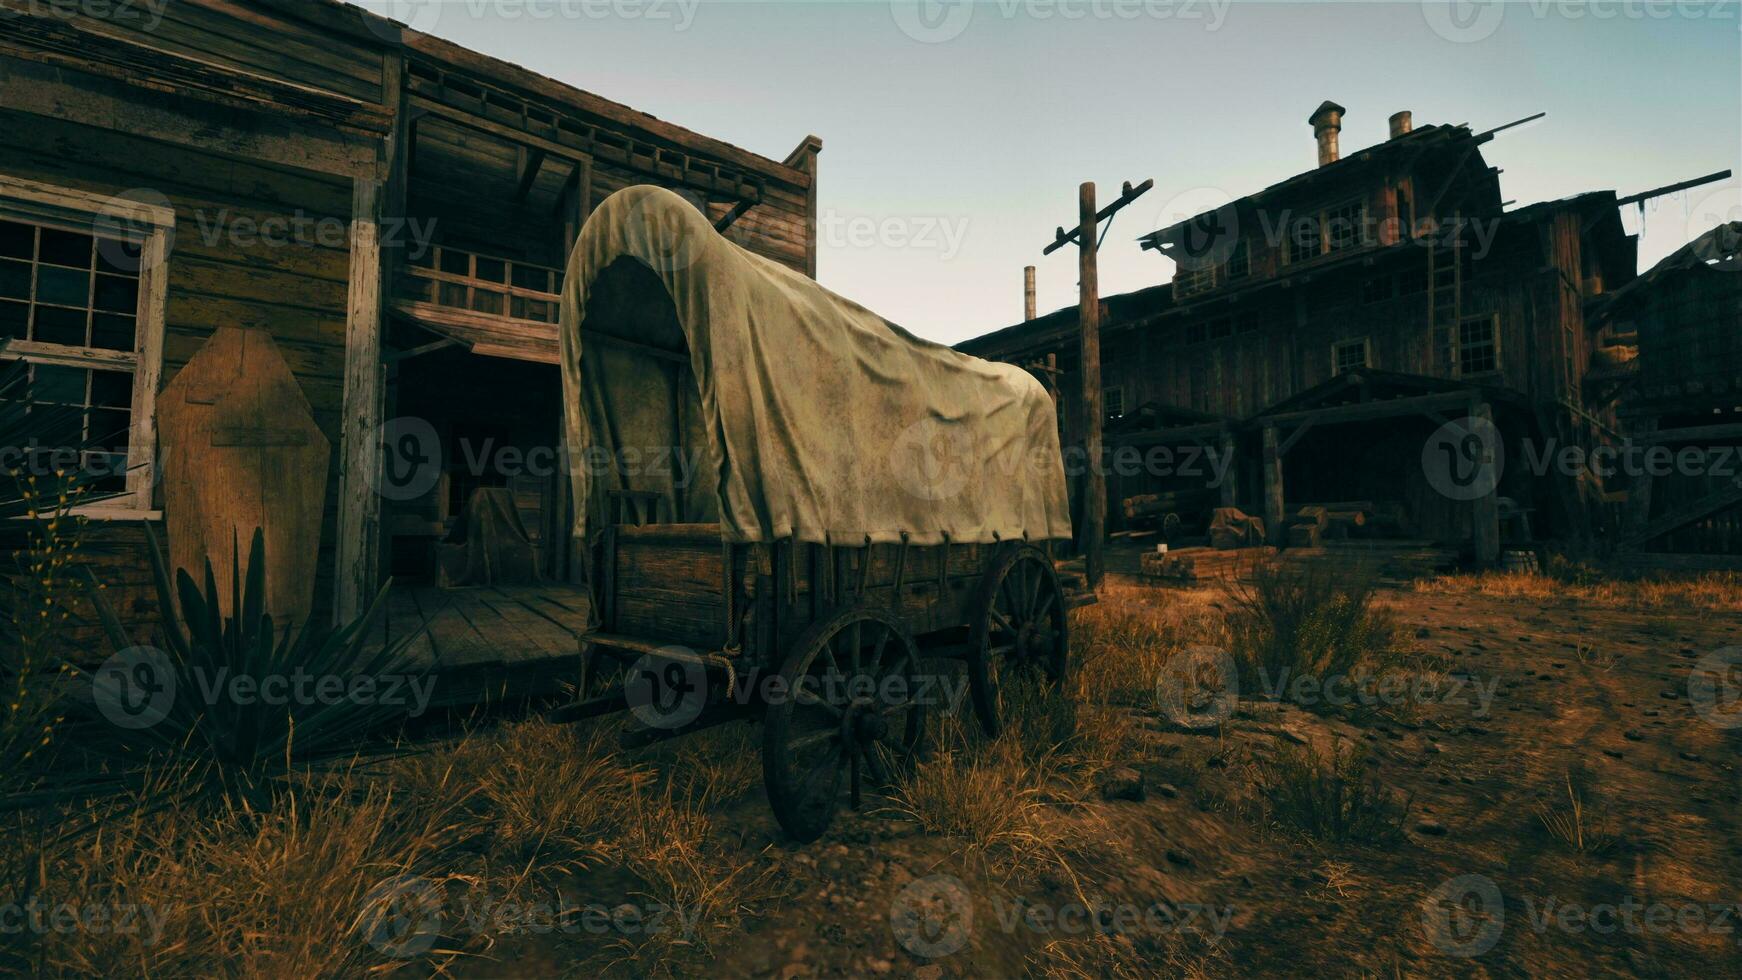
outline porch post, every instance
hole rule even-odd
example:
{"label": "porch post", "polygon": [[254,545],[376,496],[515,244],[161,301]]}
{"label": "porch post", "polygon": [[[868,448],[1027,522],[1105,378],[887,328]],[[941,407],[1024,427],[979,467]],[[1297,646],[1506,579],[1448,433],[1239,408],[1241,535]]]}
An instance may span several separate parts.
{"label": "porch post", "polygon": [[376,491],[381,461],[379,442],[383,411],[381,345],[382,301],[380,223],[384,191],[380,181],[359,179],[354,186],[342,417],[340,427],[339,492],[336,543],[335,622],[343,624],[359,616],[379,585],[379,555],[380,499]]}
{"label": "porch post", "polygon": [[1239,475],[1235,462],[1235,438],[1231,432],[1225,429],[1221,433],[1219,444],[1219,451],[1222,455],[1217,464],[1221,467],[1222,478],[1219,488],[1221,507],[1237,507],[1237,486]]}
{"label": "porch post", "polygon": [[[1472,534],[1475,562],[1481,566],[1493,565],[1499,558],[1500,538],[1498,506],[1498,488],[1497,484],[1471,502],[1473,527]],[[1493,456],[1494,445],[1488,440],[1480,440],[1480,456],[1476,471],[1483,480],[1495,471],[1496,461]],[[1492,408],[1486,401],[1473,404],[1470,413],[1476,425],[1487,431],[1492,431]]]}
{"label": "porch post", "polygon": [[1282,454],[1279,449],[1277,428],[1273,425],[1266,425],[1263,429],[1262,467],[1264,488],[1264,514],[1267,537],[1271,544],[1280,546],[1285,540],[1283,525],[1284,515],[1284,496]]}

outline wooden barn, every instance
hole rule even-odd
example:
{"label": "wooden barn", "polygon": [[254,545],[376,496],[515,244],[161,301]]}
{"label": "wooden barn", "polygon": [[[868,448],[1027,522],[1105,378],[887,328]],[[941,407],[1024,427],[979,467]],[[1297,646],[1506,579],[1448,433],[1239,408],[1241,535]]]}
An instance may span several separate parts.
{"label": "wooden barn", "polygon": [[[200,506],[289,527],[271,541],[307,541],[309,577],[275,556],[273,574],[293,577],[320,620],[354,617],[391,572],[395,624],[437,616],[431,651],[445,664],[481,667],[522,656],[573,656],[586,602],[572,585],[559,443],[556,301],[567,247],[594,204],[621,187],[646,182],[681,191],[745,247],[814,277],[817,139],[807,136],[783,159],[762,156],[332,0],[191,0],[84,8],[0,0],[0,330],[8,357],[31,361],[35,396],[85,409],[93,460],[128,461],[109,482],[122,493],[90,508],[97,536],[117,552],[104,571],[126,617],[143,626],[155,616],[142,526],[167,517],[174,538],[178,494],[202,494]],[[466,510],[491,500],[529,557],[510,584],[449,572],[464,589],[437,589]],[[260,460],[247,487],[215,497],[199,454]],[[163,425],[214,414],[194,448],[160,446]],[[329,450],[284,477],[277,448],[321,444]],[[198,383],[174,386],[182,368],[210,349]],[[284,417],[225,422],[228,403]],[[267,385],[280,360],[295,385]],[[227,327],[243,339],[215,344]]]}
{"label": "wooden barn", "polygon": [[[1599,314],[1613,343],[1622,419],[1638,461],[1617,476],[1617,491],[1626,492],[1629,516],[1622,544],[1649,564],[1735,566],[1742,557],[1742,274],[1742,222],[1729,222],[1709,230],[1607,298]],[[1656,450],[1657,462],[1644,454]]]}
{"label": "wooden barn", "polygon": [[[1172,282],[1102,299],[1101,356],[1111,531],[1132,515],[1122,502],[1156,496],[1192,507],[1236,506],[1265,519],[1272,543],[1284,544],[1286,524],[1302,505],[1362,502],[1378,533],[1455,544],[1482,561],[1493,560],[1504,538],[1606,533],[1602,482],[1578,477],[1538,479],[1531,462],[1544,446],[1592,448],[1618,440],[1614,398],[1586,397],[1599,326],[1586,315],[1593,300],[1628,283],[1635,275],[1636,243],[1623,228],[1617,207],[1664,191],[1624,198],[1602,191],[1510,210],[1481,148],[1509,126],[1478,132],[1465,125],[1414,125],[1408,111],[1391,116],[1389,140],[1345,155],[1337,145],[1344,108],[1326,101],[1309,118],[1318,146],[1318,167],[1139,239],[1176,262]],[[966,352],[1036,367],[1059,387],[1067,445],[1080,445],[1084,422],[1077,397],[1077,313],[1072,307],[959,344]],[[1471,499],[1435,487],[1422,447],[1449,422],[1479,415],[1491,418],[1500,437],[1499,482],[1494,492]],[[1184,460],[1219,457],[1231,463],[1187,471]]]}

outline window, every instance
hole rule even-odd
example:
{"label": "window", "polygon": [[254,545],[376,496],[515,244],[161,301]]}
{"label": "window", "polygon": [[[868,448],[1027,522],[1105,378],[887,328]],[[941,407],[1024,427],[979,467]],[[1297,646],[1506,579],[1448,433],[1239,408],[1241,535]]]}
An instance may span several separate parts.
{"label": "window", "polygon": [[29,396],[33,402],[67,408],[79,420],[78,445],[34,447],[48,465],[61,466],[65,457],[91,476],[94,489],[110,496],[90,509],[93,514],[150,510],[155,443],[154,398],[160,373],[165,264],[173,210],[0,176],[0,342],[5,342],[4,358],[29,364]]}
{"label": "window", "polygon": [[1188,260],[1177,265],[1174,281],[1174,290],[1176,298],[1183,298],[1211,290],[1215,285],[1215,266],[1196,260]]}
{"label": "window", "polygon": [[1236,242],[1224,267],[1226,279],[1231,280],[1247,276],[1250,272],[1250,256],[1248,243],[1243,239]]}
{"label": "window", "polygon": [[1366,243],[1366,211],[1364,202],[1355,201],[1336,206],[1326,210],[1324,224],[1328,251],[1332,253],[1356,247]]}
{"label": "window", "polygon": [[1490,315],[1466,319],[1460,322],[1458,330],[1457,360],[1459,376],[1464,376],[1499,370],[1499,359],[1496,318]]}
{"label": "window", "polygon": [[1333,344],[1332,355],[1333,374],[1338,375],[1361,368],[1370,366],[1369,338],[1360,338],[1355,340],[1340,341]]}
{"label": "window", "polygon": [[1109,420],[1121,418],[1125,413],[1125,408],[1123,402],[1123,389],[1120,385],[1103,388],[1103,409],[1105,417]]}
{"label": "window", "polygon": [[1287,260],[1292,263],[1316,257],[1322,253],[1321,227],[1317,213],[1292,219],[1288,224],[1287,247]]}

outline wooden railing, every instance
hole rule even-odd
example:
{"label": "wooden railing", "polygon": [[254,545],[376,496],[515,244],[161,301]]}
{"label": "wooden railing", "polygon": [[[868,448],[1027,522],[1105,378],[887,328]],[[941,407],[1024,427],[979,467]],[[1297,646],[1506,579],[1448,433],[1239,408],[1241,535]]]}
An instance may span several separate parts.
{"label": "wooden railing", "polygon": [[441,308],[538,324],[556,324],[559,315],[561,271],[551,267],[475,253],[448,246],[432,246],[408,263],[398,289],[402,300]]}

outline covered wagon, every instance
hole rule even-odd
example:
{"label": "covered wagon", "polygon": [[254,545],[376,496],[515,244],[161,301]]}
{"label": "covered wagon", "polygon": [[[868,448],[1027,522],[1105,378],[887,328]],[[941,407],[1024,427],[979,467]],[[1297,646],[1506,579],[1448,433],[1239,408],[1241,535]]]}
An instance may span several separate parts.
{"label": "covered wagon", "polygon": [[928,708],[941,707],[938,664],[961,659],[978,721],[994,735],[1000,722],[1000,679],[1026,668],[1057,684],[1068,669],[1067,609],[1089,599],[1062,586],[1053,551],[1071,536],[1054,404],[1039,382],[1017,367],[980,360],[914,336],[794,271],[751,253],[719,234],[696,206],[667,190],[637,185],[610,196],[588,218],[568,263],[561,315],[561,356],[575,551],[595,597],[589,654],[613,656],[630,667],[626,685],[557,712],[571,721],[629,707],[640,721],[625,737],[642,742],[740,717],[763,721],[764,780],[777,817],[788,832],[805,841],[823,833],[844,791],[857,798],[862,780],[886,778],[920,743]]}

